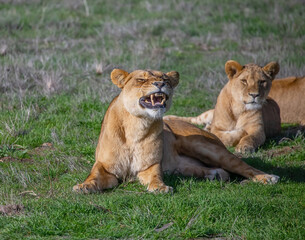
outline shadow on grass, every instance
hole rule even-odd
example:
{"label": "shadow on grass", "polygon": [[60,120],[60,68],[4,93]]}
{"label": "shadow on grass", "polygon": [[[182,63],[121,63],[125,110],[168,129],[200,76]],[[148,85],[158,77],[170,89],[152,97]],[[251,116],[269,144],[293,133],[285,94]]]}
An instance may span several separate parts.
{"label": "shadow on grass", "polygon": [[286,125],[288,126],[284,126],[281,128],[281,132],[279,135],[272,138],[268,139],[268,141],[272,141],[272,140],[279,144],[280,143],[286,140],[291,140],[295,138],[296,138],[301,135],[305,136],[305,126],[301,125]]}
{"label": "shadow on grass", "polygon": [[294,125],[286,125],[282,126],[282,134],[287,136],[288,137],[292,137],[297,135],[301,133],[304,134],[305,134],[305,126],[297,124],[292,124]]}
{"label": "shadow on grass", "polygon": [[300,137],[305,137],[305,126],[299,125],[291,125],[287,126],[283,126],[280,134],[270,138],[267,138],[267,139],[264,144],[259,148],[266,151],[274,151],[271,149],[271,146],[278,145],[283,143],[287,143],[288,146],[289,144],[289,143],[295,140]]}
{"label": "shadow on grass", "polygon": [[295,166],[288,167],[290,166],[284,167],[276,167],[270,163],[264,162],[261,158],[255,157],[252,157],[248,158],[244,158],[243,160],[250,165],[254,167],[267,173],[274,174],[280,176],[281,180],[279,181],[284,182],[290,181],[297,182],[305,182],[305,169],[301,167],[293,167]]}

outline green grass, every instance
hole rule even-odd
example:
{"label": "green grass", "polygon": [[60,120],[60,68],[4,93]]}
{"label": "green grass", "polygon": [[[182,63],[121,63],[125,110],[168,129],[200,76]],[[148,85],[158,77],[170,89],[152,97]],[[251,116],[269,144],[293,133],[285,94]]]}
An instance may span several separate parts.
{"label": "green grass", "polygon": [[[174,194],[163,195],[147,193],[138,182],[120,184],[117,188],[100,194],[80,195],[72,193],[72,185],[84,181],[94,162],[94,154],[103,117],[110,101],[120,91],[111,83],[109,75],[114,66],[130,71],[137,69],[157,69],[165,72],[175,70],[180,72],[181,80],[175,93],[173,105],[168,114],[194,116],[214,106],[218,92],[227,80],[224,71],[224,63],[232,58],[243,64],[251,62],[263,65],[271,61],[279,61],[281,68],[278,78],[293,75],[304,75],[305,45],[304,4],[299,0],[289,1],[280,0],[264,1],[223,1],[217,0],[195,1],[138,1],[134,0],[122,1],[71,1],[33,1],[1,1],[0,7],[0,205],[21,204],[26,208],[20,214],[9,216],[0,216],[0,239],[62,239],[130,238],[141,239],[190,239],[198,237],[232,239],[305,239],[305,233],[305,140],[304,131],[286,133],[292,126],[283,125],[282,136],[267,141],[256,153],[245,157],[245,161],[259,169],[281,176],[281,181],[277,185],[267,186],[253,183],[241,184],[241,178],[233,175],[229,183],[204,181],[197,179],[178,176],[165,176],[165,183],[174,187]],[[154,231],[171,222],[168,228],[160,232]],[[51,147],[40,147],[45,143],[52,143]],[[101,76],[96,74],[97,66],[102,72]],[[280,140],[288,136],[290,140]]]}

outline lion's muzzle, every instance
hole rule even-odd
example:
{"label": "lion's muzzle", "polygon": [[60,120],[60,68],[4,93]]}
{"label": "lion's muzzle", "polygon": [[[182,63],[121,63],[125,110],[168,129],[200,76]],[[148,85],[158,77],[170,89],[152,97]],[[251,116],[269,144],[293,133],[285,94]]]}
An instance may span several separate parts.
{"label": "lion's muzzle", "polygon": [[168,98],[168,97],[165,93],[161,92],[156,92],[151,94],[140,98],[139,102],[142,107],[145,108],[153,109],[160,108],[165,108],[166,106],[166,102]]}

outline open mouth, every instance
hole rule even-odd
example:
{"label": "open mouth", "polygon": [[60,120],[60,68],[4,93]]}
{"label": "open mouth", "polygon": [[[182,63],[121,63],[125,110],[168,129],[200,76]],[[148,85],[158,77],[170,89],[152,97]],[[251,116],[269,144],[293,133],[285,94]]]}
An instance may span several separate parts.
{"label": "open mouth", "polygon": [[147,108],[153,109],[160,108],[165,108],[166,106],[166,101],[168,98],[168,97],[165,93],[159,92],[157,92],[140,98],[139,102],[142,107]]}

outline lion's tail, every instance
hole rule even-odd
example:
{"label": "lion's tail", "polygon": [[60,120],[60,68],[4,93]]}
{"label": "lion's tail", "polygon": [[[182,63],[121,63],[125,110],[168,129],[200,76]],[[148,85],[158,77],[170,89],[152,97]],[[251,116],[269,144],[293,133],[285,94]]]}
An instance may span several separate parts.
{"label": "lion's tail", "polygon": [[214,110],[215,109],[211,109],[195,117],[183,117],[172,115],[165,116],[163,119],[166,120],[180,120],[193,124],[199,125],[203,125],[206,127],[203,129],[208,130],[210,130],[210,126],[213,118]]}

